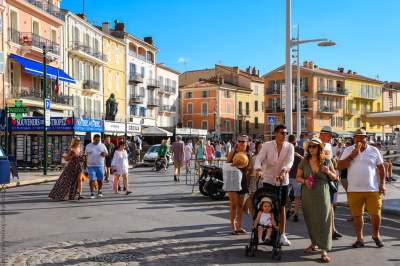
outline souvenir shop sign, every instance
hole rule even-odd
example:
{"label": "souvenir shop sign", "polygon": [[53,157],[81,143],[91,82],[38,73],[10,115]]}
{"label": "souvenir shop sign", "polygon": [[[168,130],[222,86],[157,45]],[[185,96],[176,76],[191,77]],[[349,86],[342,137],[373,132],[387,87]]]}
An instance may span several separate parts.
{"label": "souvenir shop sign", "polygon": [[133,123],[127,123],[127,134],[130,135],[140,134],[141,132],[141,125],[140,125]]}
{"label": "souvenir shop sign", "polygon": [[[11,119],[11,131],[43,131],[45,122],[43,117],[25,117],[19,120],[15,119]],[[50,126],[46,129],[49,131],[73,131],[73,121],[72,117],[51,117]]]}
{"label": "souvenir shop sign", "polygon": [[101,133],[104,132],[104,124],[103,120],[99,119],[83,118],[75,118],[74,123],[74,130],[80,132],[97,132]]}

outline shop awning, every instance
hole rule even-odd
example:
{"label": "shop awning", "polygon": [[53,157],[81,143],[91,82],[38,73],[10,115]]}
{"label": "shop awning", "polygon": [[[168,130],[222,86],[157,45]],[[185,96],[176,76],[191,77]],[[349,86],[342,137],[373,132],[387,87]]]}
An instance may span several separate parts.
{"label": "shop awning", "polygon": [[170,137],[168,136],[173,136],[173,133],[170,132],[166,130],[156,127],[147,127],[142,130],[142,135],[145,136],[165,136]]}
{"label": "shop awning", "polygon": [[383,126],[387,125],[391,126],[395,126],[400,124],[400,111],[392,111],[388,112],[384,112],[370,113],[365,115],[365,121],[368,122],[373,125],[381,125]]}
{"label": "shop awning", "polygon": [[[25,72],[35,75],[43,76],[43,64],[39,62],[29,59],[13,54],[12,53],[9,57],[15,60],[23,66]],[[62,81],[71,83],[75,83],[76,81],[61,69],[50,66],[47,66],[46,71],[46,76],[49,78],[53,79],[57,79],[57,76],[60,81]]]}

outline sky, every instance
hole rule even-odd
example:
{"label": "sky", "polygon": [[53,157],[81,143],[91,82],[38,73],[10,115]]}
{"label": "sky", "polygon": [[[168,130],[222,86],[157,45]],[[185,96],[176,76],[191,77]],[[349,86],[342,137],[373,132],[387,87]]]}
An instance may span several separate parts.
{"label": "sky", "polygon": [[[112,22],[116,20],[126,23],[126,31],[138,37],[152,36],[155,44],[159,49],[157,61],[182,72],[196,69],[211,68],[216,64],[223,64],[231,66],[238,66],[243,69],[253,65],[264,74],[283,64],[285,60],[285,0],[112,0],[85,0],[85,12],[90,22],[100,25],[104,21]],[[340,66],[357,72],[362,75],[386,81],[400,81],[400,21],[399,16],[400,0],[292,0],[292,17],[293,33],[297,34],[297,24],[300,30],[300,39],[328,38],[336,42],[337,46],[327,47],[320,47],[313,43],[302,45],[300,51],[300,61],[311,60],[320,67],[336,69]],[[80,14],[83,9],[82,0],[62,0],[61,7]]]}

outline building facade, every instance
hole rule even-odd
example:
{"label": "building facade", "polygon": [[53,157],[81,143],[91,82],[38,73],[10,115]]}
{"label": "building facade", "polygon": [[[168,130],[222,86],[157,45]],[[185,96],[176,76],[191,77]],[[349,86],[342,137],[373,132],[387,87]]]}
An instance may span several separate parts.
{"label": "building facade", "polygon": [[156,68],[157,78],[160,87],[158,90],[158,94],[160,106],[159,107],[156,122],[156,126],[172,130],[174,129],[178,121],[178,116],[179,112],[178,108],[179,104],[178,99],[179,92],[178,94],[179,75],[180,73],[168,67],[163,64],[157,64],[157,70]]}
{"label": "building facade", "polygon": [[68,90],[73,99],[73,115],[76,117],[104,119],[104,98],[103,75],[103,69],[108,61],[107,57],[103,52],[103,38],[104,34],[97,28],[89,23],[85,15],[81,14],[75,14],[69,11],[65,11],[65,24],[63,34],[63,57],[64,69],[76,80],[75,84],[66,84],[66,90]]}
{"label": "building facade", "polygon": [[[399,111],[400,109],[400,82],[385,82],[383,89],[382,102],[383,112],[395,111]],[[395,137],[394,129],[395,131],[395,129],[400,127],[400,122],[399,120],[399,124],[394,126],[390,126],[388,125],[384,126],[384,130],[385,136],[384,141],[393,142]]]}

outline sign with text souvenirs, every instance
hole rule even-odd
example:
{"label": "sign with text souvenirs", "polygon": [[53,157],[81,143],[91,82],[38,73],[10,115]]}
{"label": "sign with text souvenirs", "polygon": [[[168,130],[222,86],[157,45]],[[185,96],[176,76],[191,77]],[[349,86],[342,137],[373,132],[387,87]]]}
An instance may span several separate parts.
{"label": "sign with text souvenirs", "polygon": [[136,124],[132,123],[127,123],[127,133],[130,134],[140,134],[141,132],[141,125]]}
{"label": "sign with text souvenirs", "polygon": [[[11,119],[11,131],[41,131],[44,129],[44,125],[45,121],[43,116],[38,117],[25,117],[19,120],[15,119]],[[51,117],[50,122],[50,126],[46,129],[49,131],[73,131],[73,121],[72,117]]]}
{"label": "sign with text souvenirs", "polygon": [[103,120],[99,119],[83,118],[75,118],[74,123],[74,129],[75,131],[84,132],[96,132],[100,133],[104,132],[104,124]]}

